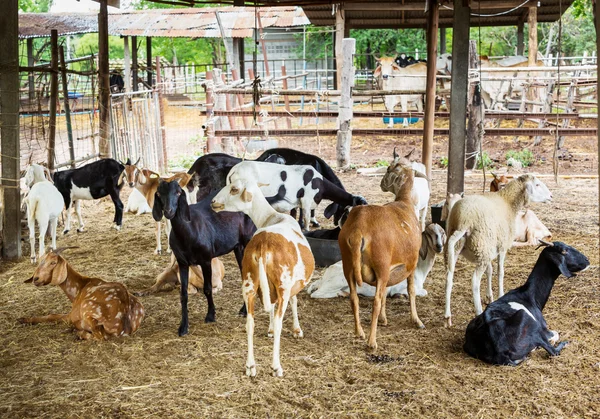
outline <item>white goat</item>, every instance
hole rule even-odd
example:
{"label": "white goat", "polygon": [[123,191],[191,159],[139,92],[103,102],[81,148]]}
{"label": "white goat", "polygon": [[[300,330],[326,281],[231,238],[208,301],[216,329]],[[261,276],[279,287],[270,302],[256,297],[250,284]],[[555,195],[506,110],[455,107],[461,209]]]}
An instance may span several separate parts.
{"label": "white goat", "polygon": [[[422,239],[418,262],[415,271],[415,292],[417,296],[426,296],[427,292],[423,287],[425,281],[434,264],[436,255],[442,252],[446,237],[444,230],[437,224],[431,223],[422,233]],[[341,261],[332,265],[326,269],[321,279],[313,282],[307,289],[312,298],[330,298],[349,295],[349,287],[343,273]],[[392,297],[402,294],[408,296],[406,279],[403,281],[386,289],[387,296]],[[364,282],[363,285],[357,288],[357,293],[362,296],[375,297],[376,288]]]}
{"label": "white goat", "polygon": [[545,184],[529,173],[509,182],[503,190],[493,194],[468,196],[457,202],[450,212],[446,227],[448,238],[445,252],[447,267],[445,319],[447,327],[452,325],[450,303],[455,265],[459,254],[476,265],[472,280],[473,299],[476,315],[481,314],[480,283],[484,270],[488,278],[487,296],[489,301],[493,301],[493,293],[491,287],[492,261],[498,257],[498,272],[499,296],[504,295],[504,263],[506,254],[512,245],[515,234],[515,220],[520,210],[530,202],[547,202],[552,200],[552,195]]}
{"label": "white goat", "polygon": [[30,233],[31,259],[32,264],[36,262],[35,239],[35,223],[37,222],[39,229],[39,252],[40,258],[45,252],[45,248],[44,239],[50,222],[52,242],[52,249],[56,249],[56,233],[58,218],[62,211],[64,206],[64,201],[62,196],[58,190],[51,181],[46,180],[45,173],[49,174],[48,169],[36,164],[32,164],[28,169],[25,177],[27,185],[31,188],[28,195],[23,201],[27,208],[28,225]]}
{"label": "white goat", "polygon": [[[274,376],[283,376],[283,370],[280,363],[280,341],[283,316],[290,301],[293,315],[293,336],[299,338],[303,336],[298,317],[296,296],[309,282],[313,273],[315,263],[310,247],[297,222],[290,215],[277,213],[266,200],[254,179],[246,177],[243,172],[243,162],[233,167],[227,178],[227,185],[213,198],[212,207],[215,211],[242,211],[250,217],[258,229],[246,247],[242,264],[243,295],[247,310],[247,322],[248,354],[246,364],[246,376],[256,376],[256,366],[253,350],[254,318],[254,303],[257,295],[261,295],[264,308],[270,315],[274,340],[272,370]],[[276,309],[273,303],[277,303]]]}

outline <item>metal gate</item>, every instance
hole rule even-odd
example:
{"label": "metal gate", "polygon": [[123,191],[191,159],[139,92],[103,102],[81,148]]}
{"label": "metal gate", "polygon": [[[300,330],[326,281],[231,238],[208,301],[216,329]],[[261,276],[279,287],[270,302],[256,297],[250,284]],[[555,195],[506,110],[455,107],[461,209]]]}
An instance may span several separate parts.
{"label": "metal gate", "polygon": [[144,91],[111,94],[111,120],[112,132],[111,139],[114,158],[124,161],[129,157],[133,163],[139,159],[138,166],[147,168],[164,174],[167,168],[163,152],[164,148],[163,144],[164,140],[160,124],[160,111],[158,94],[148,90]]}

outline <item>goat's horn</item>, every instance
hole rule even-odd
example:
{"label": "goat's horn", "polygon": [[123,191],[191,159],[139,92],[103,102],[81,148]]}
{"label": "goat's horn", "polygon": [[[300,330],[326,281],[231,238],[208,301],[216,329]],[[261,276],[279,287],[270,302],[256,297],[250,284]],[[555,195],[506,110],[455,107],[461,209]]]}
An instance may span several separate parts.
{"label": "goat's horn", "polygon": [[57,254],[61,254],[64,251],[70,249],[75,249],[80,247],[78,246],[67,246],[65,247],[61,247],[54,250],[53,249],[53,253]]}
{"label": "goat's horn", "polygon": [[429,182],[429,178],[424,174],[414,169],[413,168],[414,177],[423,178],[427,179]]}
{"label": "goat's horn", "polygon": [[404,156],[407,160],[410,157],[415,150],[417,148],[413,148],[409,153]]}
{"label": "goat's horn", "polygon": [[137,166],[138,163],[140,162],[141,158],[140,156],[137,161],[132,165]]}
{"label": "goat's horn", "polygon": [[257,183],[257,185],[259,188],[262,187],[266,187],[270,185],[270,184],[261,183]]}
{"label": "goat's horn", "polygon": [[399,156],[396,151],[396,147],[394,147],[393,154],[393,158],[396,159],[399,157]]}
{"label": "goat's horn", "polygon": [[549,242],[542,239],[538,239],[538,241],[542,244],[540,245],[551,247],[555,246],[554,245],[552,242]]}

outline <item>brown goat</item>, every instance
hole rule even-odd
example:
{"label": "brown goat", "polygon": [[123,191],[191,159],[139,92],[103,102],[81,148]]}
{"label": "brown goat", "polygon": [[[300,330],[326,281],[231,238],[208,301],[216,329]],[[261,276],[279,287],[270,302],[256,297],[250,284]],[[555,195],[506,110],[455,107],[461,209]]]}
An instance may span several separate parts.
{"label": "brown goat", "polygon": [[[179,267],[174,254],[172,254],[170,264],[162,273],[157,276],[156,281],[153,286],[143,291],[133,292],[137,296],[143,296],[163,291],[171,291],[180,283],[179,274]],[[220,259],[214,257],[211,262],[213,293],[220,291],[223,287],[222,282],[224,275],[224,266]],[[202,270],[197,266],[191,268],[189,273],[188,294],[194,294],[203,289],[204,280]]]}
{"label": "brown goat", "polygon": [[393,192],[396,197],[395,201],[382,206],[374,205],[355,206],[341,230],[338,240],[343,262],[343,270],[349,286],[351,303],[355,321],[355,331],[357,336],[364,338],[365,334],[360,323],[357,289],[364,282],[376,287],[368,346],[373,349],[377,349],[376,336],[378,319],[381,318],[382,324],[387,325],[387,318],[385,310],[386,296],[386,287],[395,285],[406,279],[410,304],[411,318],[420,327],[424,327],[417,314],[415,296],[414,272],[417,266],[421,241],[421,232],[420,225],[415,213],[411,196],[413,184],[413,169],[403,165],[397,157],[391,164],[381,182],[381,189],[385,192]]}
{"label": "brown goat", "polygon": [[29,324],[64,321],[72,324],[77,331],[79,338],[86,340],[90,339],[103,340],[112,337],[131,335],[138,329],[144,317],[144,309],[142,305],[135,297],[131,295],[123,284],[114,282],[106,282],[100,279],[86,277],[76,272],[58,252],[49,252],[42,257],[39,264],[32,277],[24,282],[33,282],[34,286],[53,285],[58,285],[72,302],[72,308],[69,314],[54,314],[36,317],[20,318],[19,322]]}
{"label": "brown goat", "polygon": [[490,184],[490,192],[497,192],[504,188],[509,181],[509,179],[506,175],[502,174],[499,175],[492,172],[493,179]]}

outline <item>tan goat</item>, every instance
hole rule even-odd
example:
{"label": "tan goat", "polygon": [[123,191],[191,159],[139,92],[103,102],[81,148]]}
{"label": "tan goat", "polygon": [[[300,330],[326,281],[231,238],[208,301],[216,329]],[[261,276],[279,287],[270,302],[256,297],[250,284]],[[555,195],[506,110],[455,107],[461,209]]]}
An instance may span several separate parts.
{"label": "tan goat", "polygon": [[402,165],[399,159],[395,158],[381,181],[381,189],[385,192],[393,192],[396,197],[395,201],[383,206],[369,205],[355,207],[350,213],[340,232],[338,240],[342,256],[344,274],[349,285],[351,304],[355,321],[355,331],[357,336],[364,338],[365,334],[360,323],[357,289],[363,282],[376,287],[368,346],[373,349],[377,349],[376,336],[378,319],[381,318],[383,325],[388,324],[385,310],[386,296],[386,287],[395,285],[406,279],[412,320],[420,327],[424,327],[417,314],[415,296],[414,272],[417,266],[421,241],[421,232],[420,225],[415,213],[411,193],[414,175],[412,168]]}
{"label": "tan goat", "polygon": [[135,297],[131,295],[123,284],[114,282],[106,282],[100,279],[85,277],[74,270],[63,257],[58,254],[60,251],[46,253],[42,258],[32,277],[24,282],[33,282],[34,286],[55,285],[59,286],[73,303],[69,314],[53,314],[45,316],[20,318],[20,323],[31,324],[64,321],[72,324],[77,331],[77,335],[84,340],[92,339],[101,340],[119,336],[127,336],[133,334],[139,327],[144,317],[144,309],[142,305]]}

